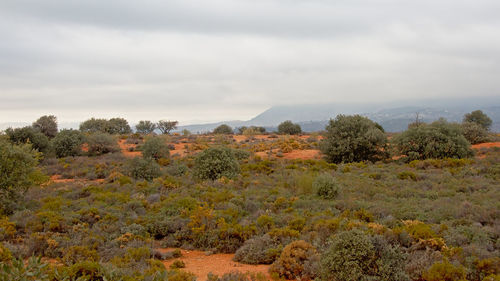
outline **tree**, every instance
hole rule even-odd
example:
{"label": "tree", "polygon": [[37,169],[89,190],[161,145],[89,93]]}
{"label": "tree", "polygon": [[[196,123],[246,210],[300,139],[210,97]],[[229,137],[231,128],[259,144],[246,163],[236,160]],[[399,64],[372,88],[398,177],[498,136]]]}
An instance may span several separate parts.
{"label": "tree", "polygon": [[358,115],[350,116],[338,115],[335,120],[331,119],[329,123],[326,127],[326,131],[325,139],[320,143],[320,148],[327,161],[334,163],[344,163],[364,161],[375,161],[384,159],[387,155],[387,138],[384,132],[379,129],[376,123],[365,117]]}
{"label": "tree", "polygon": [[166,143],[165,139],[161,137],[151,137],[147,139],[143,145],[142,149],[142,153],[144,158],[150,158],[156,160],[160,159],[161,158],[169,158],[170,154],[168,146]]}
{"label": "tree", "polygon": [[473,122],[465,122],[461,124],[463,132],[465,138],[472,144],[476,144],[486,142],[488,141],[488,132],[485,128],[478,124]]}
{"label": "tree", "polygon": [[123,118],[111,118],[107,123],[106,128],[106,132],[110,134],[127,134],[131,133],[131,129],[129,125],[127,120]]}
{"label": "tree", "polygon": [[161,120],[157,123],[157,127],[162,133],[163,134],[169,134],[170,132],[171,131],[177,128],[178,121],[171,121]]}
{"label": "tree", "polygon": [[56,156],[60,158],[65,157],[72,156],[76,156],[80,155],[82,151],[81,147],[85,139],[84,135],[80,131],[71,129],[69,130],[63,130],[58,133],[52,141],[54,150],[56,154]]}
{"label": "tree", "polygon": [[55,137],[58,131],[58,127],[57,120],[56,116],[52,115],[46,115],[41,117],[32,124],[33,128],[40,131],[42,133],[49,138],[51,138]]}
{"label": "tree", "polygon": [[98,155],[115,152],[120,151],[116,141],[114,137],[107,133],[95,133],[87,136],[88,148],[88,153],[91,155]]}
{"label": "tree", "polygon": [[108,121],[105,119],[100,119],[92,118],[90,119],[85,121],[81,123],[79,127],[80,131],[85,132],[93,133],[94,132],[107,132]]}
{"label": "tree", "polygon": [[50,146],[49,140],[47,136],[31,127],[24,127],[22,128],[14,128],[16,129],[9,128],[5,131],[9,138],[12,143],[17,144],[32,144],[32,147],[40,152],[46,153],[49,152]]}
{"label": "tree", "polygon": [[492,120],[484,113],[480,110],[477,110],[470,113],[464,115],[463,122],[469,122],[476,123],[484,128],[484,129],[489,130],[492,124]]}
{"label": "tree", "polygon": [[150,158],[146,159],[138,157],[135,157],[129,161],[125,167],[125,172],[130,176],[135,179],[143,179],[149,181],[161,175],[161,168],[154,160]]}
{"label": "tree", "polygon": [[296,124],[289,120],[282,122],[278,127],[278,132],[279,134],[296,135],[300,134],[302,132],[301,128],[299,124]]}
{"label": "tree", "polygon": [[441,119],[430,124],[421,124],[420,126],[410,128],[393,139],[393,144],[395,148],[396,155],[404,155],[409,160],[420,160],[432,158],[464,158],[472,156],[473,152],[470,148],[470,144],[464,136],[460,125],[455,123],[448,123],[445,119]]}
{"label": "tree", "polygon": [[233,134],[233,130],[230,126],[226,124],[221,124],[223,125],[220,125],[213,130],[213,134]]}
{"label": "tree", "polygon": [[18,145],[14,145],[5,141],[0,139],[0,214],[10,214],[13,210],[17,202],[25,191],[33,184],[34,180],[33,176],[36,171],[36,166],[38,162],[38,156],[37,152],[32,150],[31,145],[26,144]]}
{"label": "tree", "polygon": [[153,133],[156,128],[156,124],[150,121],[146,120],[141,120],[135,127],[137,132],[143,134],[149,134]]}
{"label": "tree", "polygon": [[226,147],[212,147],[203,151],[196,156],[195,161],[195,173],[198,178],[203,179],[209,179],[214,180],[218,179],[222,177],[233,178],[239,173],[239,164],[233,152],[230,148]]}

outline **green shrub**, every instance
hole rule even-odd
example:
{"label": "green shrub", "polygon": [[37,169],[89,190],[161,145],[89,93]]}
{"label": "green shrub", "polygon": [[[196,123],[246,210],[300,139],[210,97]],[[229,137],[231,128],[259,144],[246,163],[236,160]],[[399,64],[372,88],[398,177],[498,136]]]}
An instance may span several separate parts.
{"label": "green shrub", "polygon": [[9,263],[4,263],[0,262],[0,281],[8,281],[21,280],[19,281],[32,280],[49,281],[49,272],[48,264],[42,262],[40,257],[31,257],[25,262],[21,259],[12,259]]}
{"label": "green shrub", "polygon": [[466,273],[464,268],[460,266],[456,266],[452,264],[447,261],[439,262],[432,265],[427,272],[424,272],[423,276],[424,280],[429,281],[466,281]]}
{"label": "green shrub", "polygon": [[208,179],[215,180],[221,178],[221,177],[232,178],[236,177],[239,172],[239,165],[237,160],[233,152],[230,148],[224,147],[212,147],[203,151],[196,156],[195,163],[195,174],[198,178],[203,179]]}
{"label": "green shrub", "polygon": [[288,280],[312,280],[316,277],[315,266],[319,260],[319,256],[315,248],[310,244],[302,240],[295,241],[287,245],[283,250],[280,256],[271,266],[269,270],[272,273],[276,273],[278,276],[286,278]]}
{"label": "green shrub", "polygon": [[76,156],[80,155],[82,151],[81,148],[83,143],[85,139],[84,135],[79,131],[75,130],[63,130],[58,133],[52,141],[53,146],[56,156],[60,158],[65,157],[72,156]]}
{"label": "green shrub", "polygon": [[11,142],[15,144],[32,144],[32,147],[40,152],[47,153],[50,149],[50,145],[48,137],[42,133],[36,130],[31,127],[24,127],[22,128],[14,128],[16,129],[9,128],[5,131]]}
{"label": "green shrub", "polygon": [[119,151],[118,145],[114,137],[107,133],[95,133],[88,136],[87,139],[88,147],[88,151],[89,155],[100,155]]}
{"label": "green shrub", "polygon": [[409,160],[420,160],[432,158],[466,158],[472,156],[473,152],[470,148],[470,144],[463,135],[460,125],[446,122],[446,120],[442,119],[429,124],[424,124],[411,128],[394,138],[394,145],[396,148],[396,155],[403,155]]}
{"label": "green shrub", "polygon": [[464,136],[471,144],[476,144],[486,142],[489,140],[488,136],[488,132],[485,128],[480,125],[476,123],[470,122],[466,122],[462,123],[462,128]]}
{"label": "green shrub", "polygon": [[302,133],[302,130],[299,124],[296,124],[289,120],[283,122],[278,125],[278,132],[279,134],[290,135],[297,135]]}
{"label": "green shrub", "polygon": [[233,129],[229,126],[225,124],[221,124],[223,125],[220,125],[213,130],[213,134],[233,134]]}
{"label": "green shrub", "polygon": [[147,139],[146,140],[142,147],[142,153],[144,158],[152,158],[150,159],[158,160],[162,158],[167,159],[170,157],[170,153],[167,143],[166,145],[166,140],[160,137],[151,137]]}
{"label": "green shrub", "polygon": [[51,138],[55,137],[58,131],[58,127],[57,120],[56,116],[50,115],[49,116],[45,115],[36,120],[32,125],[34,129],[39,131],[43,134],[49,138]]}
{"label": "green shrub", "polygon": [[159,165],[155,161],[151,159],[144,159],[139,157],[135,157],[128,162],[125,168],[125,173],[131,177],[135,179],[141,179],[149,181],[160,176],[161,174],[161,169]]}
{"label": "green shrub", "polygon": [[268,235],[254,237],[244,242],[244,244],[237,250],[233,259],[236,261],[247,264],[270,264],[274,262],[279,255],[281,251],[280,243],[272,238]]}
{"label": "green shrub", "polygon": [[150,121],[145,120],[147,121],[141,120],[143,121],[139,121],[139,123],[135,126],[137,133],[144,134],[150,134],[154,132],[156,128],[156,124]]}
{"label": "green shrub", "polygon": [[387,138],[384,132],[377,127],[376,123],[365,117],[358,115],[350,116],[338,115],[334,121],[332,118],[327,126],[325,138],[320,144],[320,148],[327,161],[334,163],[345,163],[365,161],[375,161],[387,158]]}
{"label": "green shrub", "polygon": [[464,115],[463,123],[468,122],[469,122],[478,124],[486,130],[489,130],[492,124],[492,120],[485,114],[480,110],[477,110],[470,113]]}
{"label": "green shrub", "polygon": [[185,268],[185,263],[181,260],[175,260],[170,266],[171,269],[176,269]]}
{"label": "green shrub", "polygon": [[123,118],[112,118],[107,121],[107,125],[106,132],[113,135],[114,134],[129,134],[131,133],[131,129],[128,123],[128,121]]}
{"label": "green shrub", "polygon": [[335,181],[334,177],[327,173],[317,176],[313,183],[313,187],[316,192],[317,195],[325,199],[333,199],[337,197],[340,191],[340,187],[339,186]]}
{"label": "green shrub", "polygon": [[399,178],[397,179],[405,180],[409,179],[415,181],[417,181],[417,175],[414,173],[410,171],[405,171],[398,173],[397,177]]}
{"label": "green shrub", "polygon": [[101,119],[92,118],[81,123],[79,127],[80,131],[90,133],[96,133],[101,132],[99,133],[118,134],[127,134],[131,132],[131,129],[128,123],[125,119],[121,118]]}
{"label": "green shrub", "polygon": [[8,249],[0,242],[0,263],[5,263],[10,262],[12,258],[12,254],[10,250]]}

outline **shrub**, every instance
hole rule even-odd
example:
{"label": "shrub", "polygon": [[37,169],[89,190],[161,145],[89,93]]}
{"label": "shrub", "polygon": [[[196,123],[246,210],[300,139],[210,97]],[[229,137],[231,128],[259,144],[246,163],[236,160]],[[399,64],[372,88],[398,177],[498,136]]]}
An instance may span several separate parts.
{"label": "shrub", "polygon": [[37,280],[46,281],[50,280],[48,274],[48,264],[42,262],[40,257],[31,257],[25,262],[21,259],[14,259],[9,262],[11,263],[0,263],[0,280],[4,281],[19,280]]}
{"label": "shrub", "polygon": [[225,124],[221,124],[223,125],[220,125],[213,130],[213,134],[233,134],[233,129],[229,126]]}
{"label": "shrub", "polygon": [[302,240],[295,241],[287,245],[283,250],[280,256],[271,266],[269,270],[271,273],[275,273],[289,280],[314,280],[316,273],[312,270],[319,259],[316,249],[310,244]]}
{"label": "shrub", "polygon": [[154,132],[156,128],[156,124],[150,121],[144,120],[140,121],[139,122],[135,127],[137,132],[137,133],[146,134],[150,134]]}
{"label": "shrub", "polygon": [[114,137],[107,133],[95,133],[87,136],[88,150],[89,155],[100,155],[119,151],[118,145]]}
{"label": "shrub", "polygon": [[325,199],[333,199],[337,197],[341,188],[338,185],[335,181],[334,177],[329,174],[322,174],[318,176],[317,176],[313,183],[313,187],[316,192],[317,195]]}
{"label": "shrub", "polygon": [[222,177],[233,178],[239,173],[239,165],[237,160],[233,152],[230,148],[226,147],[212,147],[203,151],[196,156],[195,163],[195,174],[198,178],[203,179],[209,179],[214,180],[218,179]]}
{"label": "shrub", "polygon": [[176,269],[185,268],[185,263],[183,261],[179,260],[175,260],[170,266],[171,269]]}
{"label": "shrub", "polygon": [[110,134],[127,134],[131,133],[131,129],[128,123],[128,121],[123,118],[112,118],[107,121],[107,123],[106,132]]}
{"label": "shrub", "polygon": [[160,130],[162,134],[169,134],[170,132],[171,131],[177,128],[178,121],[172,121],[160,120],[156,125],[157,129],[159,129]]}
{"label": "shrub", "polygon": [[470,113],[464,115],[463,123],[464,122],[470,122],[478,124],[486,130],[490,130],[489,129],[492,124],[492,120],[485,114],[480,110],[477,110]]}
{"label": "shrub", "polygon": [[448,121],[441,119],[430,124],[422,124],[416,127],[411,128],[394,138],[394,144],[396,148],[397,155],[403,155],[409,160],[420,160],[432,158],[466,158],[473,155],[470,145],[463,135],[460,125],[446,122]]}
{"label": "shrub", "polygon": [[156,160],[160,160],[158,159],[163,158],[168,159],[170,156],[170,152],[167,144],[166,143],[165,139],[164,139],[160,137],[151,137],[146,140],[142,147],[142,153],[144,158],[150,158]]}
{"label": "shrub", "polygon": [[12,258],[12,254],[9,249],[7,249],[0,241],[0,263],[5,263],[10,262]]}
{"label": "shrub", "polygon": [[452,264],[447,261],[439,262],[432,265],[427,272],[424,272],[423,276],[424,280],[429,281],[465,281],[466,275],[465,269],[460,266],[456,266]]}
{"label": "shrub", "polygon": [[108,121],[105,119],[100,119],[92,118],[90,119],[85,121],[80,124],[79,129],[80,131],[84,132],[93,133],[100,132],[102,133],[107,132]]}
{"label": "shrub", "polygon": [[50,115],[49,116],[45,115],[46,116],[43,116],[38,119],[32,124],[33,128],[39,131],[49,138],[51,138],[55,137],[58,131],[57,117]]}
{"label": "shrub", "polygon": [[375,161],[384,159],[387,155],[386,150],[387,142],[387,138],[384,132],[377,127],[376,123],[365,117],[358,115],[350,116],[338,115],[334,121],[332,118],[326,128],[327,132],[325,138],[320,144],[320,148],[327,161],[334,163],[344,163],[366,161]]}
{"label": "shrub", "polygon": [[53,140],[52,139],[53,146],[56,156],[60,158],[64,157],[73,156],[77,156],[81,154],[81,148],[85,138],[83,134],[79,131],[69,129],[71,130],[63,130],[57,134]]}
{"label": "shrub", "polygon": [[486,129],[480,125],[476,123],[470,122],[465,122],[463,123],[462,124],[462,128],[464,136],[471,144],[476,144],[486,142],[488,141],[488,133]]}
{"label": "shrub", "polygon": [[31,127],[25,127],[21,128],[17,128],[15,129],[9,128],[5,131],[11,142],[15,144],[32,144],[32,147],[40,152],[47,153],[50,147],[49,144],[49,139],[45,135]]}
{"label": "shrub", "polygon": [[155,161],[151,159],[145,159],[138,157],[134,157],[136,158],[131,159],[126,166],[126,170],[125,173],[135,179],[141,179],[149,181],[160,176],[161,174],[161,169],[159,165]]}
{"label": "shrub", "polygon": [[279,243],[273,239],[269,235],[260,236],[254,237],[244,242],[244,243],[236,252],[233,259],[236,261],[247,264],[270,264],[274,262],[279,255],[281,250]]}
{"label": "shrub", "polygon": [[278,133],[280,134],[293,135],[297,135],[303,132],[299,124],[296,124],[289,120],[283,122],[278,125]]}
{"label": "shrub", "polygon": [[13,145],[2,140],[0,140],[0,169],[1,173],[0,182],[0,213],[10,214],[13,210],[17,202],[28,188],[34,183],[34,176],[37,171],[36,169],[38,154],[32,150],[30,145]]}

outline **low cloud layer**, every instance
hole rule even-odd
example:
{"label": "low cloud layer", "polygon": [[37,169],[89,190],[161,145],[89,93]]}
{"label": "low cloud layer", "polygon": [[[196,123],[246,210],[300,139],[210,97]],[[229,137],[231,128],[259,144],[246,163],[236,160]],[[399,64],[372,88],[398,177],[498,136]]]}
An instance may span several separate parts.
{"label": "low cloud layer", "polygon": [[132,121],[143,119],[177,119],[184,123],[250,118],[270,106],[280,104],[400,100],[438,97],[497,96],[500,83],[500,35],[499,2],[495,0],[463,1],[350,0],[336,1],[261,0],[173,1],[54,1],[0,1],[0,121],[30,121],[42,114],[57,114],[62,121],[82,120],[92,116],[101,117],[123,116]]}

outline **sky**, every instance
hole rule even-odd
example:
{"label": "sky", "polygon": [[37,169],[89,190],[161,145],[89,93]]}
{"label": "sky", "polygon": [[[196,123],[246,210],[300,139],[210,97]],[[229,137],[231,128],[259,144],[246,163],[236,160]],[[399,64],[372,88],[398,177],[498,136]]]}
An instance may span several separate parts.
{"label": "sky", "polygon": [[274,105],[347,102],[377,102],[426,98],[491,97],[500,95],[500,1],[496,0],[276,0],[107,0],[2,0],[0,4],[0,122],[31,122],[41,115],[55,114],[61,122],[81,121],[93,117],[126,117],[129,121],[170,119],[185,124],[226,120],[247,120]]}

